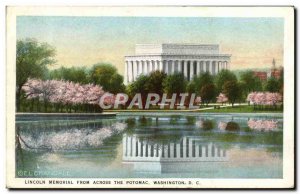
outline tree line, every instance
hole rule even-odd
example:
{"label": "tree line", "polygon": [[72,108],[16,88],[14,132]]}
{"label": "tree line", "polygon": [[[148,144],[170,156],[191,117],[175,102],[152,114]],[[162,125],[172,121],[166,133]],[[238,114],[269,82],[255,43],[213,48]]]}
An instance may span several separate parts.
{"label": "tree line", "polygon": [[167,93],[170,97],[174,94],[177,94],[178,99],[180,93],[187,93],[191,96],[192,92],[201,97],[201,103],[207,105],[213,102],[226,102],[221,99],[227,99],[232,105],[237,102],[246,102],[248,94],[252,92],[267,91],[273,93],[277,92],[283,93],[283,78],[277,79],[273,77],[268,78],[266,81],[262,81],[254,75],[253,71],[250,70],[242,72],[239,79],[237,77],[234,73],[229,70],[222,70],[216,75],[212,75],[208,72],[201,73],[200,75],[196,76],[189,82],[180,71],[171,75],[168,75],[160,71],[156,71],[152,72],[148,75],[141,75],[127,87],[127,93],[132,96],[136,93],[141,93],[143,101],[145,99],[148,93],[156,93],[160,95],[163,93]]}
{"label": "tree line", "polygon": [[[52,46],[46,43],[40,43],[33,39],[17,40],[16,73],[16,107],[17,111],[25,111],[28,107],[28,101],[26,92],[22,90],[28,80],[32,79],[47,80],[60,80],[83,85],[91,84],[95,86],[99,86],[103,92],[109,92],[113,94],[122,93],[126,93],[131,97],[137,93],[141,93],[143,105],[145,104],[146,97],[148,93],[157,93],[160,97],[164,93],[171,97],[174,93],[179,100],[179,93],[186,93],[190,94],[194,93],[201,98],[201,103],[207,105],[213,102],[223,102],[222,99],[227,99],[232,105],[237,102],[245,102],[249,93],[254,92],[263,92],[263,91],[283,93],[283,69],[279,79],[272,77],[265,81],[262,81],[254,75],[253,71],[248,70],[241,73],[238,78],[231,70],[223,70],[216,75],[212,75],[208,72],[201,73],[200,75],[196,76],[189,82],[180,71],[170,75],[160,71],[154,71],[147,75],[141,75],[133,82],[126,86],[123,83],[123,76],[119,74],[117,70],[113,65],[106,63],[100,63],[94,64],[91,68],[79,67],[62,67],[52,70],[48,68],[56,63],[55,57],[56,51]],[[37,107],[34,111],[38,111]]]}

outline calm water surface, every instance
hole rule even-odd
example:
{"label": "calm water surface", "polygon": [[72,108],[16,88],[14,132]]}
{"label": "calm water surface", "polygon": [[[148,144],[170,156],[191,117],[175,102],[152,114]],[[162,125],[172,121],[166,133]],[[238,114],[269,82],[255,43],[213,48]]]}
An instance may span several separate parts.
{"label": "calm water surface", "polygon": [[23,119],[17,117],[17,130],[18,134],[16,148],[17,168],[16,177],[50,177],[89,178],[132,178],[136,177],[153,178],[265,178],[282,178],[283,122],[282,114],[234,114],[164,113],[122,113],[115,117],[99,119],[79,117],[80,118],[62,117],[48,119],[35,117]]}

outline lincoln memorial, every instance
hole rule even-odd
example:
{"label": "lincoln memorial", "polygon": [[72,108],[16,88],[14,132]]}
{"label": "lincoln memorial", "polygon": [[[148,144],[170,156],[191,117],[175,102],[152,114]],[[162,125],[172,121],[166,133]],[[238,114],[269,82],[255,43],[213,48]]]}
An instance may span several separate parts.
{"label": "lincoln memorial", "polygon": [[146,75],[153,71],[158,70],[162,71],[169,75],[175,72],[182,72],[188,81],[192,80],[193,77],[203,72],[209,72],[214,75],[223,69],[230,69],[230,54],[220,54],[219,45],[215,44],[137,44],[135,50],[135,54],[131,55],[125,56],[125,83],[127,84],[131,82],[136,80],[139,75]]}

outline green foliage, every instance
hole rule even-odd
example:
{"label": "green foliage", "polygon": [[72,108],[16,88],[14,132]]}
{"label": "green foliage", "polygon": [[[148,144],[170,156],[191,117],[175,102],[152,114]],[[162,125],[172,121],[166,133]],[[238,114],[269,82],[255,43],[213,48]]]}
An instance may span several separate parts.
{"label": "green foliage", "polygon": [[195,82],[192,81],[188,83],[187,86],[187,90],[186,88],[187,93],[192,94],[192,93],[196,93],[196,89]]}
{"label": "green foliage", "polygon": [[235,81],[236,83],[237,79],[237,78],[235,74],[228,70],[227,70],[224,69],[220,71],[217,75],[215,79],[216,86],[217,92],[218,93],[219,93],[222,91],[223,85],[226,83],[224,82],[231,81]]}
{"label": "green foliage", "polygon": [[201,88],[200,93],[201,98],[203,103],[206,103],[208,105],[209,102],[213,101],[216,97],[216,88],[214,84],[208,84],[206,85],[205,85]]}
{"label": "green foliage", "polygon": [[111,87],[106,91],[108,91],[115,94],[119,92],[125,92],[125,85],[123,84],[123,80],[124,80],[123,76],[117,73],[116,73],[111,76],[111,78],[110,83],[108,87]]}
{"label": "green foliage", "polygon": [[80,83],[84,84],[91,83],[97,84],[102,86],[104,90],[115,94],[119,92],[124,92],[125,90],[125,86],[123,83],[123,76],[117,73],[117,69],[111,65],[109,64],[101,64],[97,65],[94,65],[91,70],[87,70],[87,69],[83,67],[81,68],[72,67],[70,68],[62,67],[58,69],[50,71],[49,75],[49,79],[64,80],[72,81],[73,82]]}
{"label": "green foliage", "polygon": [[137,80],[133,82],[129,85],[127,87],[127,93],[132,97],[137,93],[141,93],[143,100],[147,94],[150,93],[155,93],[161,95],[163,94],[163,83],[166,78],[166,74],[160,71],[154,71],[147,75],[142,75],[138,76]]}
{"label": "green foliage", "polygon": [[163,84],[163,88],[165,93],[170,96],[171,95],[174,93],[178,94],[180,93],[184,93],[186,89],[187,81],[185,79],[183,74],[181,73],[174,73],[176,74],[169,75],[164,79]]}
{"label": "green foliage", "polygon": [[136,93],[141,93],[142,96],[145,96],[147,93],[148,95],[149,89],[146,87],[149,82],[149,76],[141,75],[137,78],[137,80],[133,82],[128,86],[128,90],[129,96],[133,97]]}
{"label": "green foliage", "polygon": [[164,79],[168,76],[166,74],[160,71],[154,71],[149,74],[149,79],[147,84],[146,85],[147,88],[149,92],[159,94],[161,96],[163,93],[163,83]]}
{"label": "green foliage", "polygon": [[33,39],[27,39],[25,40],[17,40],[16,53],[16,85],[17,91],[16,93],[17,109],[18,112],[20,108],[21,92],[21,87],[25,84],[28,78],[39,78],[44,79],[46,75],[47,71],[47,66],[55,63],[54,57],[55,55],[55,49],[46,43],[40,43]]}
{"label": "green foliage", "polygon": [[279,81],[275,78],[274,77],[270,77],[267,81],[264,87],[265,92],[266,91],[273,92],[279,92],[280,90],[280,85]]}
{"label": "green foliage", "polygon": [[27,39],[25,40],[18,40],[17,43],[16,59],[17,71],[17,76],[16,74],[17,82],[17,86],[21,86],[26,82],[29,77],[36,78],[44,78],[45,74],[47,70],[47,65],[55,63],[54,57],[55,53],[55,49],[46,43],[38,43],[36,40],[32,39]]}
{"label": "green foliage", "polygon": [[87,71],[84,67],[80,68],[73,67],[69,68],[63,67],[58,68],[60,69],[56,69],[49,72],[49,77],[50,79],[63,80],[70,81],[83,84],[87,84],[88,82],[88,78]]}
{"label": "green foliage", "polygon": [[214,83],[214,79],[212,75],[208,72],[203,72],[205,73],[201,73],[199,76],[195,76],[192,81],[192,82],[194,86],[193,86],[195,90],[195,92],[198,96],[200,93],[200,91],[202,87],[209,84],[213,84]]}
{"label": "green foliage", "polygon": [[115,94],[119,92],[123,92],[125,91],[125,87],[123,83],[123,76],[119,75],[116,68],[110,64],[106,64],[102,63],[100,64],[96,64],[94,65],[89,73],[89,81],[95,84],[101,85],[102,86],[104,91],[107,91],[112,93]]}
{"label": "green foliage", "polygon": [[279,84],[279,88],[280,88],[279,92],[283,95],[284,81],[284,72],[283,67],[280,71],[280,78],[278,80]]}
{"label": "green foliage", "polygon": [[253,71],[249,70],[247,71],[241,72],[240,81],[241,79],[241,86],[243,94],[243,98],[245,98],[246,99],[248,94],[251,92],[256,91],[261,91],[263,90],[262,83],[260,79],[254,75]]}
{"label": "green foliage", "polygon": [[227,97],[229,101],[232,105],[233,106],[236,101],[241,99],[242,93],[241,87],[239,83],[236,81],[228,81],[223,85],[223,89],[222,91]]}

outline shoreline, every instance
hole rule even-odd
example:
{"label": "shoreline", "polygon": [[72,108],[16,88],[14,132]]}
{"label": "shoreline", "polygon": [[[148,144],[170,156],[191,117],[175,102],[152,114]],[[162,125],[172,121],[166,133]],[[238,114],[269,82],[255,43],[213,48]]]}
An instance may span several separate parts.
{"label": "shoreline", "polygon": [[37,120],[58,120],[61,118],[66,119],[70,119],[74,120],[79,119],[84,119],[88,120],[101,119],[115,118],[117,114],[118,113],[15,113],[15,120],[16,122],[21,121],[25,121],[32,120],[33,118]]}
{"label": "shoreline", "polygon": [[[196,115],[203,116],[223,116],[225,115],[230,116],[228,115],[235,116],[242,116],[240,117],[247,116],[264,116],[269,117],[267,116],[274,117],[283,117],[283,113],[278,112],[266,113],[229,113],[225,112],[225,113],[218,112],[214,113],[208,112],[184,112],[180,111],[174,112],[161,112],[150,111],[146,112],[118,112],[117,116],[121,116],[138,115],[142,115],[146,116],[150,115],[157,114],[157,116],[166,115],[177,115],[194,116],[198,116]],[[142,114],[143,113],[145,114]]]}
{"label": "shoreline", "polygon": [[34,113],[28,112],[16,112],[15,115],[21,116],[25,115],[23,116],[30,115],[46,115],[44,116],[48,115],[53,116],[59,115],[58,116],[70,115],[75,116],[79,115],[77,116],[83,115],[88,116],[86,115],[96,116],[100,115],[105,116],[110,116],[115,115],[117,114],[113,112],[109,112],[95,113],[42,113],[32,112]]}

